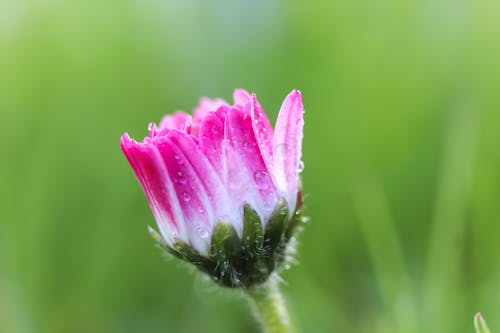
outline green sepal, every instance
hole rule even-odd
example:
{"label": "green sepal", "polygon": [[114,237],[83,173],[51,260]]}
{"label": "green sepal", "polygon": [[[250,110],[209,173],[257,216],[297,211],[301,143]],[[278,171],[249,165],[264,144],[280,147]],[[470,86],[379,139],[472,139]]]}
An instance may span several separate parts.
{"label": "green sepal", "polygon": [[174,241],[174,248],[177,253],[179,253],[182,259],[193,264],[201,270],[211,275],[215,267],[215,265],[210,259],[206,257],[201,254],[191,246],[179,239],[175,238]]}
{"label": "green sepal", "polygon": [[285,232],[288,226],[289,214],[289,209],[285,199],[281,198],[275,208],[269,220],[266,225],[264,239],[264,243],[267,250],[272,256],[274,251],[280,243]]}
{"label": "green sepal", "polygon": [[211,260],[215,265],[212,275],[215,281],[222,285],[231,286],[239,286],[239,273],[240,258],[242,251],[242,245],[241,240],[233,226],[222,221],[220,221],[214,228],[211,239],[209,254]]}
{"label": "green sepal", "polygon": [[295,211],[292,216],[291,218],[284,237],[285,238],[285,242],[288,242],[291,238],[291,237],[295,235],[299,226],[301,222],[306,222],[308,218],[302,215],[303,211],[303,199],[301,191],[300,190],[297,194],[296,207]]}
{"label": "green sepal", "polygon": [[153,239],[155,240],[157,245],[164,251],[169,254],[181,259],[184,259],[180,253],[173,249],[168,245],[164,239],[156,230],[149,226],[148,225],[148,230]]}
{"label": "green sepal", "polygon": [[151,235],[155,240],[160,248],[169,254],[193,264],[201,270],[207,273],[211,274],[215,266],[213,262],[212,262],[189,245],[182,241],[176,238],[174,241],[173,247],[169,246],[161,235],[157,231],[150,227],[147,227]]}
{"label": "green sepal", "polygon": [[211,240],[210,256],[215,259],[226,259],[233,262],[238,258],[241,252],[242,246],[240,238],[238,236],[236,231],[232,225],[226,223],[221,221],[214,228]]}
{"label": "green sepal", "polygon": [[264,233],[261,220],[259,216],[255,210],[249,205],[245,203],[244,208],[244,213],[243,236],[243,242],[244,250],[248,253],[249,257],[253,258],[257,256],[262,252],[262,248],[264,240]]}

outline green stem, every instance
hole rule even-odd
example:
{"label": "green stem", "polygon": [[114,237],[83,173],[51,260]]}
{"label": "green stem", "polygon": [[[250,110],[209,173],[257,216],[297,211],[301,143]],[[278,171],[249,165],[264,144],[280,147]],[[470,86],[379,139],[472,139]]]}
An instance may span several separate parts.
{"label": "green stem", "polygon": [[275,277],[271,276],[266,283],[259,286],[250,288],[246,290],[251,308],[263,327],[263,331],[267,333],[291,333],[295,332],[292,326],[285,304],[284,299],[279,289],[278,282]]}

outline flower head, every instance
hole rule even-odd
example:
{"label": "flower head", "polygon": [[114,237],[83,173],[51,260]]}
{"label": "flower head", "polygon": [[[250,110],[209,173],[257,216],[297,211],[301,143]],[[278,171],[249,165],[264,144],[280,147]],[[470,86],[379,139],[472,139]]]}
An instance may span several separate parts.
{"label": "flower head", "polygon": [[121,139],[121,148],[128,160],[146,195],[162,236],[151,230],[154,236],[167,251],[193,264],[210,275],[220,284],[231,287],[246,286],[262,282],[282,263],[286,255],[286,251],[300,218],[301,201],[299,174],[302,170],[301,153],[303,130],[303,107],[300,91],[294,90],[283,100],[274,131],[255,95],[238,88],[233,94],[233,106],[221,99],[202,98],[192,116],[180,111],[164,117],[158,126],[150,123],[148,136],[141,142],[134,141],[126,132]]}

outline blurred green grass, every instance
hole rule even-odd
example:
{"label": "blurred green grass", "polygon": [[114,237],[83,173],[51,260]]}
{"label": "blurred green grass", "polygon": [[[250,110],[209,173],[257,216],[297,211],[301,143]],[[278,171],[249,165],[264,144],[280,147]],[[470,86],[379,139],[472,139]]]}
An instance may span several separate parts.
{"label": "blurred green grass", "polygon": [[174,261],[165,262],[147,234],[146,226],[155,224],[142,193],[118,147],[119,136],[127,130],[135,137],[145,136],[147,123],[179,108],[189,111],[202,95],[230,98],[233,87],[242,87],[255,92],[273,120],[283,98],[292,87],[302,89],[306,111],[303,183],[310,222],[300,238],[299,265],[284,273],[286,294],[294,317],[302,332],[472,332],[472,314],[481,309],[493,331],[500,328],[500,241],[500,31],[498,23],[500,3],[489,0],[360,1],[186,1],[128,0],[122,1],[0,0],[0,291],[0,332],[255,332],[258,327],[236,294],[217,290],[197,274]]}

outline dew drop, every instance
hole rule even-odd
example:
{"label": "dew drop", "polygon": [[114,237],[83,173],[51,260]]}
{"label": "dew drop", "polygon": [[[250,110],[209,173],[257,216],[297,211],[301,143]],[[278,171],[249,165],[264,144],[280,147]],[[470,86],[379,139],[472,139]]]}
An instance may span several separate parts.
{"label": "dew drop", "polygon": [[184,164],[184,160],[179,156],[178,155],[174,155],[174,159],[176,160],[177,164],[181,165]]}
{"label": "dew drop", "polygon": [[299,161],[297,168],[297,172],[299,173],[303,171],[304,169],[304,165],[303,161]]}
{"label": "dew drop", "polygon": [[191,199],[191,197],[189,193],[185,192],[184,192],[182,196],[183,196],[183,200],[186,202],[189,202]]}
{"label": "dew drop", "polygon": [[247,141],[246,140],[243,144],[244,149],[248,151],[249,150],[251,149],[251,143]]}
{"label": "dew drop", "polygon": [[269,186],[269,176],[267,172],[265,171],[258,171],[254,173],[254,179],[259,189],[264,190],[268,188]]}
{"label": "dew drop", "polygon": [[289,264],[285,264],[284,267],[285,270],[289,270],[291,267],[291,265]]}
{"label": "dew drop", "polygon": [[197,229],[196,227],[196,230],[202,239],[204,239],[208,238],[209,234],[207,230],[208,229],[206,229],[202,227],[198,227]]}
{"label": "dew drop", "polygon": [[179,172],[178,170],[176,174],[177,176],[177,181],[182,184],[185,184],[187,181],[185,176],[183,172],[179,170]]}
{"label": "dew drop", "polygon": [[306,216],[305,216],[301,218],[301,222],[304,223],[308,223],[310,220],[310,218]]}

